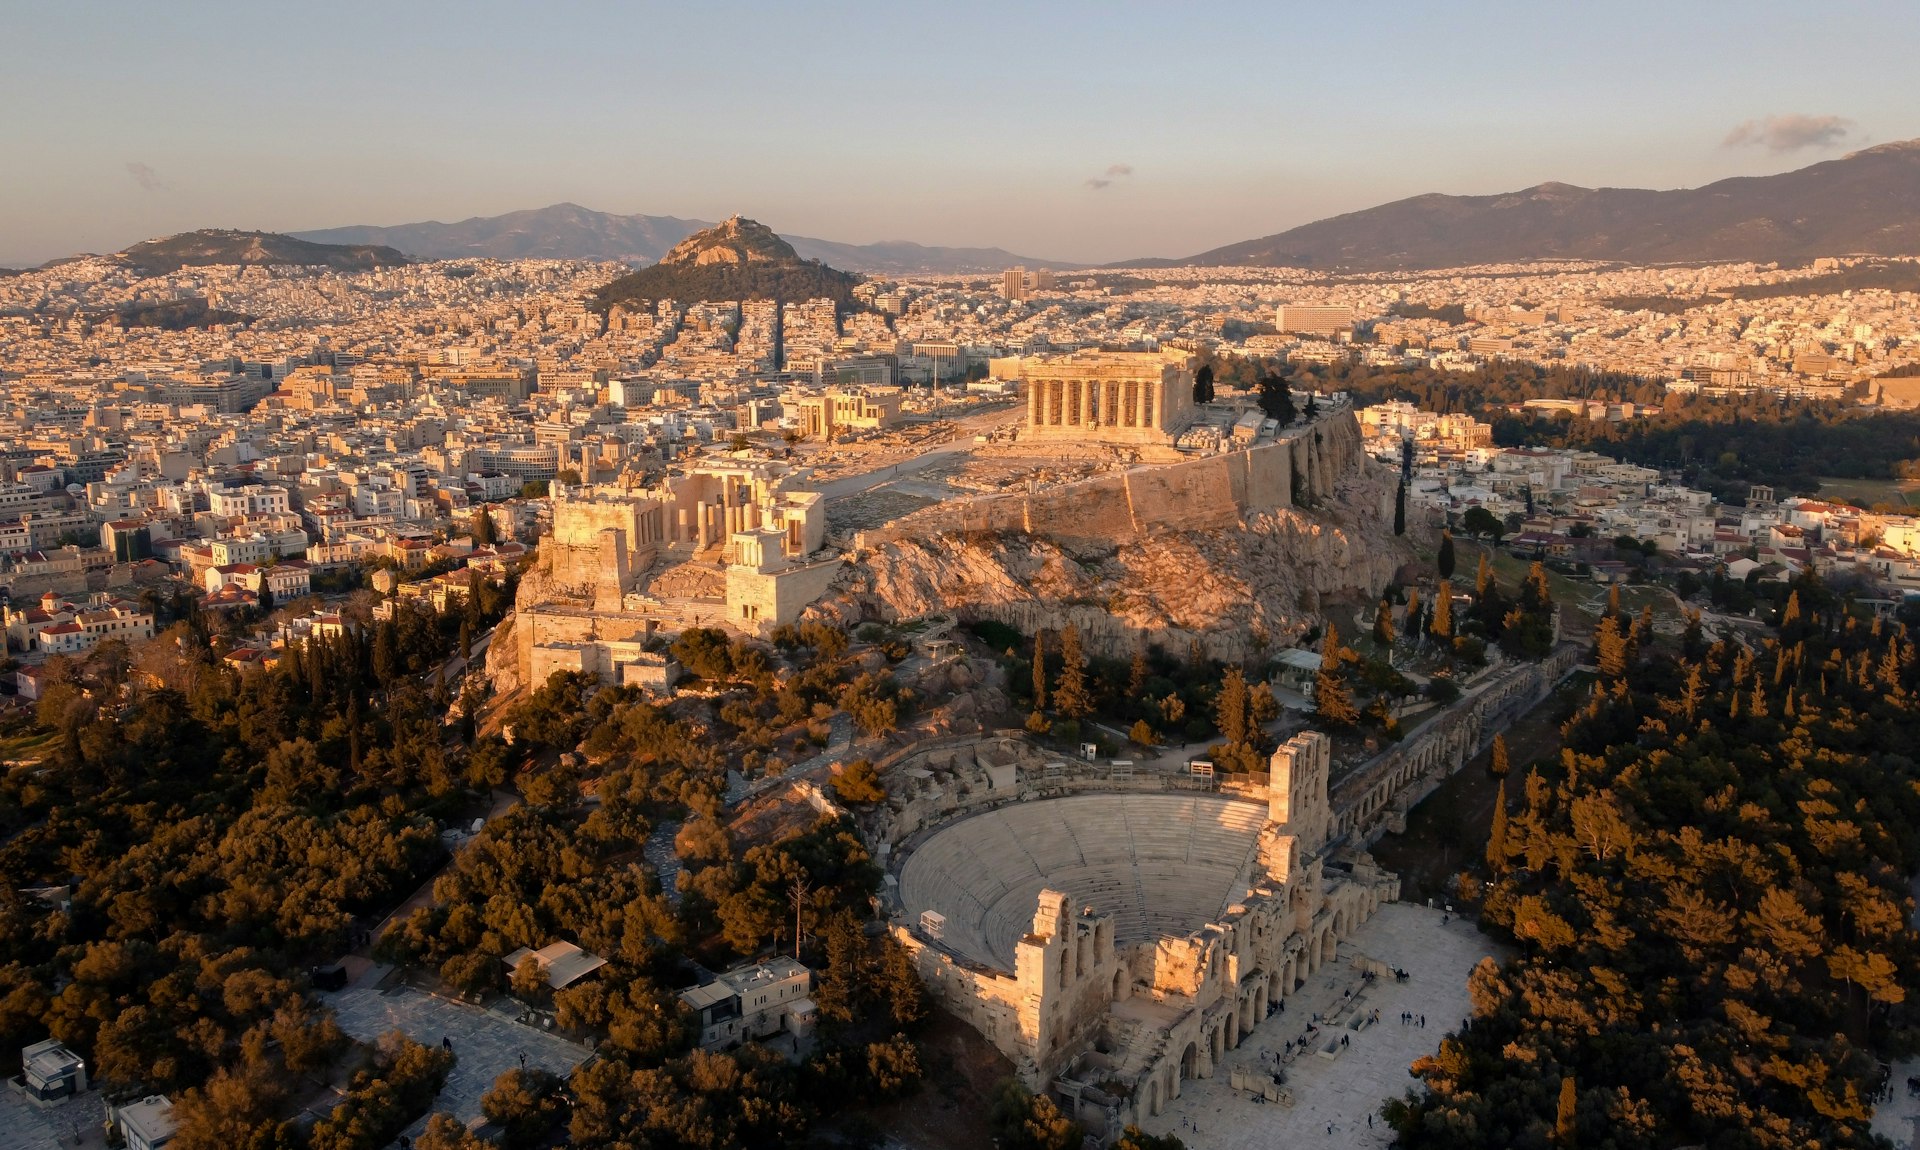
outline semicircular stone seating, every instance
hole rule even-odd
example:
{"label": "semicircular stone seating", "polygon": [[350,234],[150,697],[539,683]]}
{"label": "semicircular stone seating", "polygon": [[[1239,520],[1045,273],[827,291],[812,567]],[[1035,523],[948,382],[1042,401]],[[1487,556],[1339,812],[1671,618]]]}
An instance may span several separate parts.
{"label": "semicircular stone seating", "polygon": [[1014,804],[956,821],[925,839],[905,861],[900,872],[900,898],[913,921],[929,909],[945,917],[942,945],[964,958],[1011,973],[1017,941],[1030,930],[1040,891],[1051,888],[1068,894],[1076,907],[1087,905],[1114,917],[1116,946],[1167,936],[1183,936],[1220,917],[1225,907],[1245,896],[1247,876],[1267,814],[1265,805],[1207,795],[1155,794],[1093,794]]}

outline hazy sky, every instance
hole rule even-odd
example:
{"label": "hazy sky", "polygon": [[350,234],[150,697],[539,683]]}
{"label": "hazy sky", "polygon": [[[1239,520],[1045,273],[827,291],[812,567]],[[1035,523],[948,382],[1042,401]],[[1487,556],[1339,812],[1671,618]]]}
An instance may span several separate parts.
{"label": "hazy sky", "polygon": [[1424,191],[1485,194],[1545,182],[1673,187],[1796,168],[1871,143],[1920,136],[1913,63],[1920,41],[1920,3],[1344,3],[1277,4],[998,2],[847,4],[351,2],[0,3],[0,263],[21,264],[203,226],[288,230],[487,215],[570,200],[601,210],[717,219],[739,211],[785,232],[851,242],[904,239],[1088,261],[1191,253]]}

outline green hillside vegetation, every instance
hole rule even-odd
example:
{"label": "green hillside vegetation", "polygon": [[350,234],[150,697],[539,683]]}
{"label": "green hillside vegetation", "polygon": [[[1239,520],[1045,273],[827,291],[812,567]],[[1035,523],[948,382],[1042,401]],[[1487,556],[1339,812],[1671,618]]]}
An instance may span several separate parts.
{"label": "green hillside vegetation", "polygon": [[[1296,375],[1296,384],[1351,392],[1358,406],[1399,398],[1436,412],[1472,412],[1492,424],[1496,445],[1564,447],[1595,451],[1644,466],[1677,470],[1687,483],[1730,503],[1744,503],[1750,485],[1772,485],[1778,496],[1819,494],[1822,477],[1886,480],[1920,475],[1920,413],[1863,409],[1831,400],[1782,402],[1768,393],[1728,399],[1666,393],[1661,382],[1623,374],[1502,361],[1466,373],[1344,364],[1316,365]],[[1571,417],[1563,413],[1511,412],[1507,408],[1529,398],[1580,398],[1660,406],[1660,415],[1617,422]]]}
{"label": "green hillside vegetation", "polygon": [[356,271],[404,265],[410,261],[402,252],[386,246],[322,244],[274,233],[208,229],[144,241],[119,253],[132,269],[146,276],[164,275],[188,266],[237,265],[283,265],[322,266],[339,271]]}
{"label": "green hillside vegetation", "polygon": [[100,318],[124,328],[150,327],[170,331],[178,331],[252,322],[257,317],[211,307],[204,298],[184,299],[130,304]]}
{"label": "green hillside vegetation", "polygon": [[1426,1088],[1386,1107],[1402,1146],[1422,1150],[1499,1146],[1657,1150],[1686,1145],[1764,1150],[1872,1147],[1869,1100],[1881,1085],[1880,1061],[1911,1048],[1919,937],[1912,927],[1908,882],[1920,861],[1920,767],[1907,752],[1920,736],[1920,659],[1903,626],[1860,622],[1824,587],[1800,581],[1779,616],[1779,636],[1752,647],[1705,643],[1690,629],[1682,656],[1642,651],[1638,626],[1607,617],[1595,632],[1599,678],[1586,705],[1567,723],[1561,761],[1529,769],[1512,813],[1497,812],[1488,851],[1483,922],[1520,951],[1506,966],[1486,959],[1470,979],[1474,1016],[1413,1070]]}
{"label": "green hillside vegetation", "polygon": [[109,639],[76,663],[56,658],[31,722],[47,736],[34,763],[11,767],[0,784],[0,872],[6,878],[5,941],[0,944],[0,1041],[15,1047],[52,1035],[80,1050],[104,1090],[176,1096],[183,1150],[217,1146],[297,1147],[302,1144],[280,1120],[302,1080],[325,1076],[345,1043],[330,1014],[308,996],[305,970],[344,951],[357,919],[384,912],[445,859],[435,819],[460,815],[470,803],[443,735],[449,700],[437,697],[431,673],[455,648],[458,633],[497,620],[512,603],[512,588],[481,587],[460,610],[438,615],[410,607],[356,636],[295,644],[278,668],[237,673],[214,655],[214,621],[183,605],[186,617],[137,651]]}

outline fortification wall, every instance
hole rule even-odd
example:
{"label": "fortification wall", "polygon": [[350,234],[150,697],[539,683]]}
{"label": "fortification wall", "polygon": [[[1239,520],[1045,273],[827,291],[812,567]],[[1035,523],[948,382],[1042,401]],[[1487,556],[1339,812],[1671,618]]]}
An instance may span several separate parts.
{"label": "fortification wall", "polygon": [[[1296,431],[1290,438],[1237,451],[1157,465],[1140,466],[1034,492],[973,496],[944,502],[856,535],[856,549],[868,549],[894,541],[944,533],[1019,532],[1074,543],[1119,544],[1170,531],[1215,530],[1231,527],[1253,515],[1292,506],[1293,472],[1301,469],[1304,483],[1329,495],[1343,467],[1364,465],[1358,451],[1358,427],[1345,410]],[[1317,434],[1324,443],[1344,443],[1351,431],[1355,452],[1309,448]]]}

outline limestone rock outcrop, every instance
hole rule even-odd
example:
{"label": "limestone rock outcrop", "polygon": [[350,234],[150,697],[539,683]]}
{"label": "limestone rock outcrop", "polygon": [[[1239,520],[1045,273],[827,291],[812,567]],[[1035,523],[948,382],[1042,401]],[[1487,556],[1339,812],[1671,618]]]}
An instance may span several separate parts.
{"label": "limestone rock outcrop", "polygon": [[[1203,531],[1158,525],[1101,545],[1084,532],[948,531],[913,532],[911,517],[870,536],[869,547],[844,569],[832,592],[813,611],[838,621],[889,620],[951,611],[966,620],[995,619],[1025,632],[1074,624],[1091,650],[1124,658],[1143,640],[1182,655],[1194,641],[1215,659],[1249,661],[1269,647],[1293,645],[1316,623],[1321,597],[1376,597],[1414,553],[1412,539],[1392,535],[1393,475],[1351,449],[1337,432],[1316,442],[1313,472],[1302,497],[1312,505],[1252,511],[1223,524],[1201,516]],[[1071,505],[1071,491],[1052,492],[1055,503]]]}

